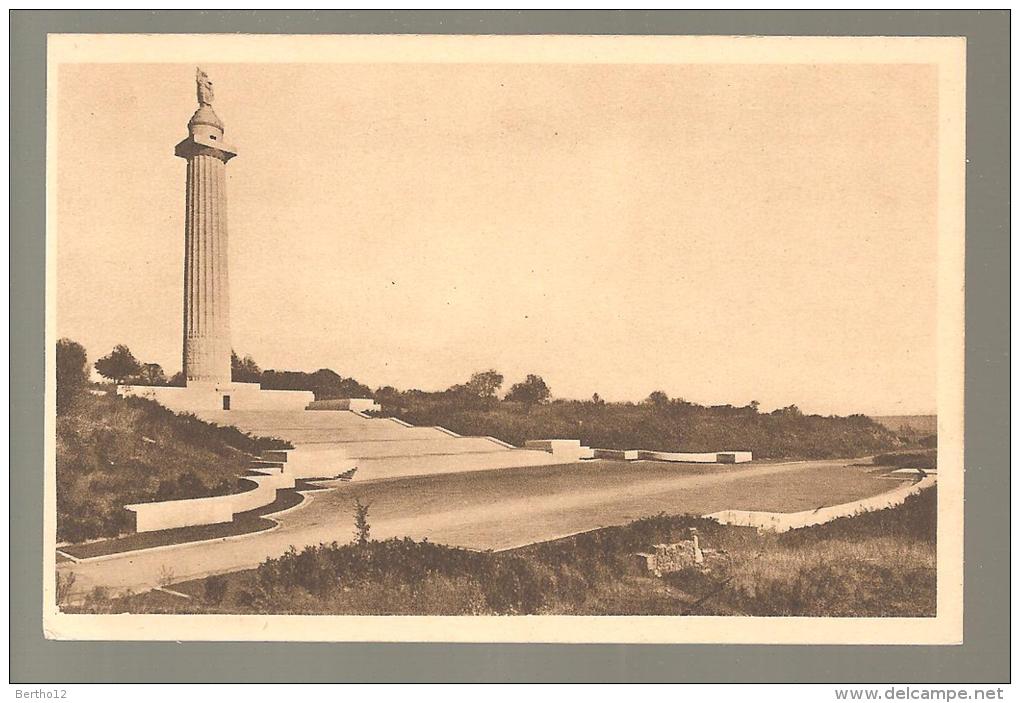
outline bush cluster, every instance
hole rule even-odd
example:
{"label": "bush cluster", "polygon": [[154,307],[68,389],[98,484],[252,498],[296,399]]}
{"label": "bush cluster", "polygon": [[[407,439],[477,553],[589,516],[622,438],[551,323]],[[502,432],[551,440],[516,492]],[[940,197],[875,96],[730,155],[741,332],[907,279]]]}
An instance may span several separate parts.
{"label": "bush cluster", "polygon": [[[697,525],[709,530],[718,529],[717,523],[699,518],[660,515],[622,527],[601,530],[505,553],[481,552],[404,539],[312,546],[299,551],[293,548],[281,557],[263,562],[237,595],[237,602],[244,607],[272,612],[292,612],[307,609],[318,612],[353,611],[352,595],[385,589],[389,593],[399,593],[416,600],[429,593],[444,593],[447,605],[440,610],[447,614],[536,614],[555,608],[576,608],[585,602],[596,588],[608,585],[636,568],[630,554],[656,542],[688,538],[688,528]],[[380,603],[378,597],[372,607],[378,611]],[[449,603],[461,603],[460,608],[451,608]]]}

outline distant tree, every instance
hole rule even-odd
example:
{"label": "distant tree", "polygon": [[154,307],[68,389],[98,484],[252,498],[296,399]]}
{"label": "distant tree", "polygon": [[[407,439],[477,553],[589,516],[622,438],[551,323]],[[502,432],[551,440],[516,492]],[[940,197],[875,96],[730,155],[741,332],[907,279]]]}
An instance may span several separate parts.
{"label": "distant tree", "polygon": [[167,383],[167,385],[175,387],[186,387],[186,377],[183,371],[179,371],[174,374],[170,378]]}
{"label": "distant tree", "polygon": [[756,400],[751,400],[748,406],[754,413],[758,413],[760,408],[760,403]]}
{"label": "distant tree", "polygon": [[505,399],[509,401],[522,403],[526,408],[546,402],[551,395],[551,391],[545,382],[540,376],[533,374],[529,374],[524,381],[513,385],[507,394]]}
{"label": "distant tree", "polygon": [[353,378],[343,377],[329,369],[321,369],[312,375],[315,386],[311,389],[324,397],[343,398],[373,398],[373,392],[371,388]]}
{"label": "distant tree", "polygon": [[66,338],[61,338],[56,345],[56,401],[58,414],[65,411],[88,384],[87,355],[85,349],[81,344]]}
{"label": "distant tree", "polygon": [[232,381],[246,383],[258,383],[261,379],[262,371],[256,362],[250,355],[246,355],[242,358],[238,356],[236,352],[232,350],[231,355],[231,375]]}
{"label": "distant tree", "polygon": [[136,377],[138,382],[143,385],[156,386],[167,385],[167,380],[164,371],[158,363],[146,363],[141,365],[141,368]]}
{"label": "distant tree", "polygon": [[649,394],[645,402],[656,407],[663,407],[669,403],[669,398],[667,394],[659,389]]}
{"label": "distant tree", "polygon": [[467,390],[472,394],[480,398],[486,399],[495,397],[497,392],[504,382],[504,375],[493,369],[474,373],[466,385]]}
{"label": "distant tree", "polygon": [[597,392],[593,394],[591,401],[594,405],[599,406],[604,406],[605,402]]}
{"label": "distant tree", "polygon": [[373,395],[376,401],[382,405],[387,406],[400,406],[401,393],[395,388],[391,386],[383,386],[376,389]]}
{"label": "distant tree", "polygon": [[269,390],[304,390],[313,392],[316,400],[344,398],[373,398],[372,389],[352,378],[344,378],[331,369],[320,369],[314,373],[270,370],[262,372],[260,380],[263,388]]}
{"label": "distant tree", "polygon": [[115,346],[111,353],[95,362],[95,368],[101,375],[119,384],[126,379],[136,375],[141,371],[141,365],[126,345],[120,344]]}

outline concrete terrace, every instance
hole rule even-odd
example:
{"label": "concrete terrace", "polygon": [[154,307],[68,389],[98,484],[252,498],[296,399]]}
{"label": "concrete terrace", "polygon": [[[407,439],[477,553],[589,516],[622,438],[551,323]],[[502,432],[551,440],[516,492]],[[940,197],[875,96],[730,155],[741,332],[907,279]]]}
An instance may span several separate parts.
{"label": "concrete terrace", "polygon": [[233,411],[200,411],[196,414],[203,420],[221,425],[232,425],[249,434],[280,438],[290,442],[304,461],[322,461],[322,476],[334,475],[352,465],[358,467],[355,477],[358,482],[420,475],[561,464],[570,461],[545,451],[514,448],[496,439],[485,437],[463,437],[439,427],[413,427],[389,418],[371,418],[352,411],[328,410]]}

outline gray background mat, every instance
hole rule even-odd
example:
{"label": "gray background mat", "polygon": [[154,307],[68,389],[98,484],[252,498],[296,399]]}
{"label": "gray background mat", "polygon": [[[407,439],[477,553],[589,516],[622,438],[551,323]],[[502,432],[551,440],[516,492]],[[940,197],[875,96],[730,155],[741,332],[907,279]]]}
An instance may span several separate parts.
{"label": "gray background mat", "polygon": [[[367,681],[460,681],[919,682],[1001,682],[1009,680],[1009,138],[1009,12],[1001,11],[608,11],[390,12],[11,11],[11,204],[10,613],[10,677],[12,682]],[[50,642],[43,639],[41,630],[43,462],[46,33],[195,33],[664,34],[967,36],[967,242],[965,643],[957,647],[886,647],[703,645],[520,645]]]}

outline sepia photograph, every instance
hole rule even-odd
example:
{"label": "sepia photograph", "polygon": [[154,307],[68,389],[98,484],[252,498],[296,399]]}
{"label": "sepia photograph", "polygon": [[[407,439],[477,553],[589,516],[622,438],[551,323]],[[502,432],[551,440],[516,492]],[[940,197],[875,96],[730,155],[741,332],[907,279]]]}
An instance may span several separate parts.
{"label": "sepia photograph", "polygon": [[963,632],[963,360],[965,43],[959,38],[817,37],[50,35],[47,94],[47,438],[44,611],[47,636],[53,639],[958,644]]}

